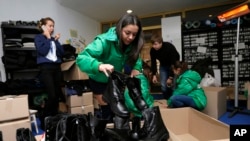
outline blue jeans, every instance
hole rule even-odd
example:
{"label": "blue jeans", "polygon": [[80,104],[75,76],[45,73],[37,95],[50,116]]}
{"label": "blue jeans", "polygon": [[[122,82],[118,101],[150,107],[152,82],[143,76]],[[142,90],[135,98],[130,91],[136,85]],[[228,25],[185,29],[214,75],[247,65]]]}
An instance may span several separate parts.
{"label": "blue jeans", "polygon": [[190,97],[186,95],[175,95],[171,97],[170,98],[171,102],[172,100],[172,105],[169,105],[169,107],[174,108],[187,107],[191,107],[195,109],[198,109],[193,99]]}
{"label": "blue jeans", "polygon": [[172,88],[167,87],[167,86],[166,82],[169,76],[170,67],[162,66],[161,65],[159,69],[160,73],[160,78],[161,90],[163,95],[165,99],[168,99],[172,94]]}

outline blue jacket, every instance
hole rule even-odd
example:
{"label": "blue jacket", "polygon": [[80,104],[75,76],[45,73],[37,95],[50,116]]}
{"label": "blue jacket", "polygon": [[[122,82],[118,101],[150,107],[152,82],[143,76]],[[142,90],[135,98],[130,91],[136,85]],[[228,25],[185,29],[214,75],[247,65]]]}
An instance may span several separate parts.
{"label": "blue jacket", "polygon": [[[35,45],[37,52],[37,64],[48,63],[61,63],[62,61],[62,59],[61,59],[64,53],[64,49],[63,48],[59,42],[60,41],[56,40],[52,37],[51,39],[47,39],[43,34],[39,34],[35,36]],[[54,62],[46,58],[46,56],[50,50],[51,42],[52,41],[54,41],[56,46],[56,50],[57,60]]]}

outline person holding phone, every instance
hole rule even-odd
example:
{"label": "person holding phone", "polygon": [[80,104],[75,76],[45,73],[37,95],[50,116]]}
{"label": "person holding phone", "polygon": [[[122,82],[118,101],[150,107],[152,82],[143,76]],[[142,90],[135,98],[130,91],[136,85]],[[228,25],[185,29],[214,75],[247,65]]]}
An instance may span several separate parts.
{"label": "person holding phone", "polygon": [[37,64],[39,65],[40,69],[41,80],[43,83],[45,87],[45,91],[48,95],[48,99],[45,101],[45,105],[44,109],[43,114],[40,118],[41,118],[41,127],[44,128],[44,118],[48,116],[53,116],[57,114],[58,113],[59,101],[61,101],[65,102],[65,98],[62,92],[61,86],[62,78],[61,65],[62,61],[62,57],[64,53],[64,50],[59,41],[60,35],[59,33],[54,36],[51,35],[53,35],[55,23],[53,19],[49,17],[45,17],[47,18],[42,18],[39,22],[38,27],[42,32],[42,33],[35,36],[35,45],[37,52]]}

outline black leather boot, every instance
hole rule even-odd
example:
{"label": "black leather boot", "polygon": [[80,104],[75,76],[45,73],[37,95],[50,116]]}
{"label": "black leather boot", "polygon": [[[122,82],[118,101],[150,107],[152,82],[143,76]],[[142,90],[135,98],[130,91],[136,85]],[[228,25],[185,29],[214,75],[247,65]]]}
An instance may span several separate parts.
{"label": "black leather boot", "polygon": [[130,128],[129,123],[129,117],[123,117],[115,116],[114,119],[114,128],[106,128],[106,133],[112,140],[117,141],[131,141],[131,139],[129,135]]}
{"label": "black leather boot", "polygon": [[106,141],[108,140],[106,136],[105,135],[105,131],[106,125],[108,122],[108,120],[104,119],[100,119],[92,115],[92,113],[88,113],[88,126],[91,137],[90,136],[90,141]]}
{"label": "black leather boot", "polygon": [[132,120],[132,129],[133,130],[129,131],[129,135],[131,138],[132,139],[137,141],[139,138],[138,131],[140,130],[141,126],[141,118],[139,117],[133,117]]}
{"label": "black leather boot", "polygon": [[127,87],[129,91],[129,95],[133,101],[135,105],[138,109],[138,110],[142,110],[141,111],[147,108],[148,108],[148,106],[142,96],[141,90],[140,79],[134,77],[130,78],[132,77],[128,78],[127,77],[126,85],[127,83]]}
{"label": "black leather boot", "polygon": [[146,109],[142,112],[144,120],[144,124],[143,126],[138,133],[139,133],[140,139],[139,141],[167,141],[165,140],[169,139],[169,133],[166,127],[165,126],[161,116],[160,111],[158,106],[154,107]]}
{"label": "black leather boot", "polygon": [[116,73],[111,73],[108,81],[108,85],[103,95],[103,100],[110,104],[111,109],[115,115],[122,117],[127,117],[129,116],[129,112],[126,106],[125,105],[124,94],[126,83],[125,84],[126,79],[124,75],[121,75],[121,73],[118,73],[114,72]]}

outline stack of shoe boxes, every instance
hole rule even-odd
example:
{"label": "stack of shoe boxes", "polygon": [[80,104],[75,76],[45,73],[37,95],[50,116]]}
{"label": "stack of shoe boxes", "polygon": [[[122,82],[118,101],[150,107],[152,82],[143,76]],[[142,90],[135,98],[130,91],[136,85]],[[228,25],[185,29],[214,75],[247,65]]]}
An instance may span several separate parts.
{"label": "stack of shoe boxes", "polygon": [[[76,95],[66,96],[66,103],[68,108],[68,112],[74,114],[86,114],[90,112],[94,113],[93,92],[84,92],[80,95]],[[74,59],[73,61],[70,61],[62,63],[61,68],[63,72],[65,81],[78,80],[88,80],[88,75],[85,73],[80,71],[76,64],[75,63]],[[67,95],[68,95],[66,91],[65,93]]]}
{"label": "stack of shoe boxes", "polygon": [[4,96],[0,97],[0,130],[2,133],[2,135],[3,141],[15,141],[16,139],[16,130],[19,128],[27,128],[31,129],[31,125],[29,113],[28,99],[28,95],[24,94],[22,95],[12,95]]}
{"label": "stack of shoe boxes", "polygon": [[68,112],[74,114],[86,114],[90,112],[94,114],[94,110],[93,97],[93,93],[91,92],[83,92],[81,96],[75,95],[67,96],[66,100],[68,108]]}

